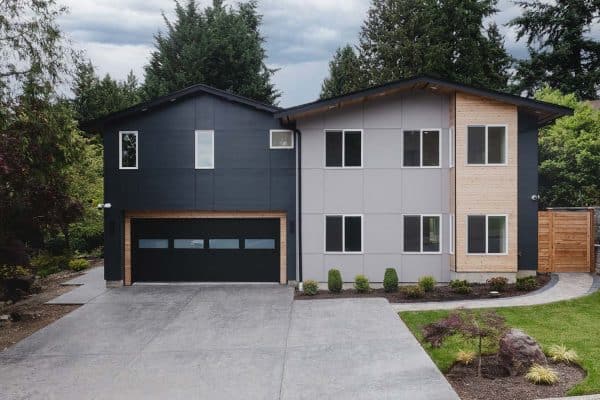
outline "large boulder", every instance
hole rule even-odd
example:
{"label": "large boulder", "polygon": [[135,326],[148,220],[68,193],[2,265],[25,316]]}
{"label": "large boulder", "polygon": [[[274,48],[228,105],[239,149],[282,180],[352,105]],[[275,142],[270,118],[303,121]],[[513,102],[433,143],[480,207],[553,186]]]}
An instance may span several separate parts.
{"label": "large boulder", "polygon": [[514,328],[509,331],[500,339],[498,357],[499,364],[501,365],[513,376],[525,374],[533,364],[539,364],[543,365],[548,362],[539,344],[531,337],[522,331]]}

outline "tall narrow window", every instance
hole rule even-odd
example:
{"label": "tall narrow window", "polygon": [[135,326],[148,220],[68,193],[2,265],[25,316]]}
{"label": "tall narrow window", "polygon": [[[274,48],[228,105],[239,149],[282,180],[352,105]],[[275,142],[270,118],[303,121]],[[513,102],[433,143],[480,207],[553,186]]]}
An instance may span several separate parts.
{"label": "tall narrow window", "polygon": [[488,148],[487,153],[488,157],[487,162],[489,164],[501,164],[505,163],[506,157],[505,151],[506,131],[505,127],[491,126],[488,129],[488,133],[487,138],[488,142],[487,146]]}
{"label": "tall narrow window", "polygon": [[119,134],[119,169],[138,169],[138,131],[120,131]]}
{"label": "tall narrow window", "polygon": [[468,164],[480,164],[485,165],[506,164],[506,126],[469,126],[467,131],[468,137],[468,149],[467,160]]}
{"label": "tall narrow window", "polygon": [[404,139],[403,144],[404,148],[403,157],[403,165],[411,167],[414,166],[420,166],[420,131],[410,130],[412,131],[404,131]]}
{"label": "tall narrow window", "polygon": [[195,169],[214,169],[214,131],[201,130],[197,130],[195,133]]}
{"label": "tall narrow window", "polygon": [[404,229],[404,252],[415,253],[437,253],[441,252],[441,215],[405,215],[403,219]]}
{"label": "tall narrow window", "polygon": [[329,130],[325,132],[325,167],[362,167],[362,131],[358,130]]}
{"label": "tall narrow window", "polygon": [[325,252],[332,252],[355,253],[362,251],[362,216],[350,215],[329,215],[325,217]]}
{"label": "tall narrow window", "polygon": [[344,166],[349,167],[358,167],[362,166],[362,133],[359,131],[344,131]]}
{"label": "tall narrow window", "polygon": [[507,217],[504,215],[470,215],[468,218],[468,254],[507,254],[507,227],[506,229]]}
{"label": "tall narrow window", "polygon": [[325,133],[326,137],[326,167],[343,167],[343,151],[342,153],[343,145],[343,131],[328,131]]}
{"label": "tall narrow window", "polygon": [[485,164],[485,126],[472,126],[468,128],[468,164]]}
{"label": "tall narrow window", "polygon": [[403,167],[440,167],[440,130],[407,130],[403,132]]}
{"label": "tall narrow window", "polygon": [[485,253],[486,247],[486,216],[468,216],[468,253]]}
{"label": "tall narrow window", "polygon": [[424,130],[422,133],[422,146],[423,166],[439,166],[440,164],[439,160],[440,156],[439,147],[440,149],[440,132],[437,130]]}

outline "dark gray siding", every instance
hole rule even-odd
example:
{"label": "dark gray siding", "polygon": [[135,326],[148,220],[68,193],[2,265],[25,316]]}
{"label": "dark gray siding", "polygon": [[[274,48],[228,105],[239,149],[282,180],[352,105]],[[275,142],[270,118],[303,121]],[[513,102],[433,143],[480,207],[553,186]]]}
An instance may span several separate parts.
{"label": "dark gray siding", "polygon": [[536,270],[538,261],[538,245],[537,241],[538,219],[538,202],[532,200],[531,196],[538,193],[538,129],[534,117],[519,111],[518,120],[518,232],[519,263],[518,268],[522,270]]}
{"label": "dark gray siding", "polygon": [[[105,168],[105,201],[112,203],[112,208],[105,211],[105,278],[109,280],[122,280],[123,247],[122,243],[124,211],[130,210],[286,211],[288,219],[288,241],[287,245],[288,279],[295,280],[295,150],[269,150],[269,130],[281,127],[271,113],[205,94],[176,102],[112,124],[104,128]],[[215,168],[211,170],[195,170],[194,165],[194,133],[196,129],[215,130]],[[120,130],[138,130],[139,150],[138,170],[118,170],[118,134]]]}

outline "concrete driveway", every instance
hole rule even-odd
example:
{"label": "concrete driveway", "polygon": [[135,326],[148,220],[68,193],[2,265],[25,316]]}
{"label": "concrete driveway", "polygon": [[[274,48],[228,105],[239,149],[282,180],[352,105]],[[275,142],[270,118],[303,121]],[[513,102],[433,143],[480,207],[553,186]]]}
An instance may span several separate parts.
{"label": "concrete driveway", "polygon": [[456,394],[384,299],[293,301],[292,289],[277,285],[246,285],[242,286],[137,286],[108,290],[73,312],[0,354],[0,399],[7,399],[274,399],[458,399]]}

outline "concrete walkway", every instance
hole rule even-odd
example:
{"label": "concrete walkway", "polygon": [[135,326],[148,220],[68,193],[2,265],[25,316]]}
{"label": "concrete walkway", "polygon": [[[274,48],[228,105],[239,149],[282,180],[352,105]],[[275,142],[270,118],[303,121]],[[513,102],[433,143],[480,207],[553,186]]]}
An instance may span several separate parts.
{"label": "concrete walkway", "polygon": [[102,294],[107,290],[104,278],[104,268],[102,266],[89,269],[86,273],[76,278],[62,284],[68,286],[77,286],[77,287],[68,292],[49,301],[45,304],[61,304],[65,305],[70,304],[85,304]]}
{"label": "concrete walkway", "polygon": [[583,296],[598,290],[598,277],[591,274],[581,273],[562,273],[558,274],[553,274],[553,280],[556,280],[545,287],[526,295],[499,299],[466,300],[454,301],[392,304],[393,310],[397,312],[404,311],[415,311],[466,308],[477,308],[525,306],[542,304],[571,299]]}

